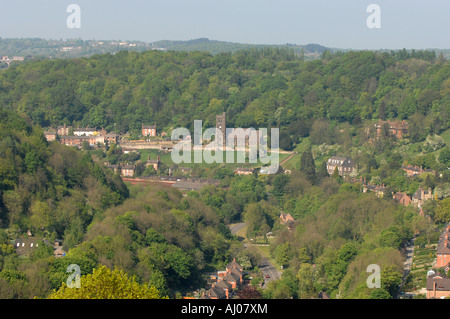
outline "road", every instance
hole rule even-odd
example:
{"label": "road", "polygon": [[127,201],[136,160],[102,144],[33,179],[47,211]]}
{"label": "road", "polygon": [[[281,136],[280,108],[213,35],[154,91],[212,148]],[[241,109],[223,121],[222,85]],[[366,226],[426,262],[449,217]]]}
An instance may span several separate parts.
{"label": "road", "polygon": [[[270,262],[266,257],[262,257],[260,261],[258,266],[263,276],[264,280],[263,287],[270,281],[272,280],[276,280],[281,278],[281,271],[277,270],[277,268],[273,266]],[[239,223],[231,225],[229,227],[232,233],[232,234],[237,235],[238,232],[246,226],[246,222],[241,222],[243,223]],[[257,245],[249,244],[251,243],[244,242],[244,247],[247,248],[250,246],[257,248]]]}
{"label": "road", "polygon": [[[406,251],[406,259],[404,263],[404,272],[402,280],[402,282],[399,286],[399,291],[401,292],[407,276],[408,276],[411,270],[412,266],[414,251],[415,237],[407,244]],[[397,295],[400,296],[400,294]]]}

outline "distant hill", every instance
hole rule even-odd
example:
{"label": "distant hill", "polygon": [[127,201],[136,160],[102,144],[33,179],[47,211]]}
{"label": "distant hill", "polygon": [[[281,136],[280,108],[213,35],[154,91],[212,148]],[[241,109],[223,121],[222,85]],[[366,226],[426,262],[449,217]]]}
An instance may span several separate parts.
{"label": "distant hill", "polygon": [[[327,51],[334,52],[340,51],[345,52],[359,50],[354,50],[338,48],[330,48],[317,44],[308,44],[304,45],[285,43],[287,44],[250,44],[211,40],[207,38],[201,38],[184,41],[163,40],[150,43],[140,41],[104,40],[84,40],[78,39],[56,40],[50,40],[38,38],[0,38],[0,67],[6,67],[6,64],[1,58],[7,56],[11,59],[14,57],[35,58],[69,58],[88,57],[97,54],[102,54],[109,53],[113,54],[124,50],[141,52],[149,50],[172,51],[204,51],[209,52],[214,55],[219,53],[228,52],[258,48],[289,48],[298,54],[303,54],[305,60],[313,60],[319,58],[323,52]],[[438,54],[442,53],[446,59],[450,59],[450,49],[432,49]],[[392,50],[378,50],[382,52],[389,52]]]}
{"label": "distant hill", "polygon": [[332,49],[316,44],[301,45],[293,44],[274,45],[262,44],[245,44],[213,40],[202,38],[185,41],[179,41],[163,40],[150,43],[139,41],[123,41],[119,40],[115,41],[71,39],[67,40],[49,40],[38,38],[0,38],[0,56],[7,56],[11,57],[16,56],[28,57],[63,58],[88,57],[96,54],[113,53],[123,50],[142,52],[148,50],[175,51],[207,51],[212,54],[216,54],[224,52],[231,52],[253,48],[274,47],[288,47],[293,49],[297,53],[304,53],[306,59],[319,57],[321,53],[327,50],[334,51],[338,49]]}
{"label": "distant hill", "polygon": [[304,53],[306,57],[311,57],[320,56],[321,53],[327,50],[335,51],[340,49],[333,49],[322,46],[318,44],[299,45],[295,44],[270,45],[268,44],[246,44],[212,40],[205,38],[200,38],[198,39],[183,41],[172,41],[166,40],[154,42],[153,41],[152,46],[159,49],[175,51],[208,51],[214,54],[225,52],[231,52],[248,49],[269,47],[274,48],[278,47],[283,48],[287,47],[292,49],[297,53]]}

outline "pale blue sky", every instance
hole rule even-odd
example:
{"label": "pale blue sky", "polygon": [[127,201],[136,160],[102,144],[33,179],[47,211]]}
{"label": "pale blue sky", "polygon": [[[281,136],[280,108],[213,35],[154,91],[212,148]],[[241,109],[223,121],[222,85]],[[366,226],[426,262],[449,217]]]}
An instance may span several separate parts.
{"label": "pale blue sky", "polygon": [[[0,37],[6,38],[17,37],[39,37],[48,39],[75,38],[105,40],[139,40],[149,42],[161,40],[186,40],[204,37],[216,40],[245,43],[266,44],[278,44],[291,43],[300,44],[317,43],[328,47],[360,49],[399,49],[450,48],[450,0],[277,0],[228,0],[224,1],[206,0],[20,0],[9,1],[3,0],[0,9]],[[69,15],[66,11],[67,6],[73,3],[81,6],[81,29],[68,29],[65,21]],[[381,29],[368,29],[365,21],[369,15],[366,11],[367,6],[372,3],[381,6]]]}

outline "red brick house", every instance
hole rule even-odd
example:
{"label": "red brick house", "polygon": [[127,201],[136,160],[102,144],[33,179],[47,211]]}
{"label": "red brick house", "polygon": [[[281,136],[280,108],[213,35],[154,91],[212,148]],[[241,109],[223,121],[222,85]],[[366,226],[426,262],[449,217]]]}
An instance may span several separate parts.
{"label": "red brick house", "polygon": [[434,173],[436,172],[430,169],[423,169],[423,167],[422,166],[412,165],[404,165],[400,168],[405,171],[408,177],[412,177],[418,175],[420,175],[424,173]]}
{"label": "red brick house", "polygon": [[399,139],[403,138],[404,135],[408,133],[408,125],[404,120],[400,121],[383,121],[380,119],[378,123],[374,124],[377,132],[377,138],[379,139],[381,136],[383,128],[385,125],[389,132],[390,136],[393,136]]}
{"label": "red brick house", "polygon": [[62,125],[64,126],[58,126],[57,129],[57,134],[61,136],[65,135],[69,135],[69,130],[73,129],[72,128],[72,126],[66,126],[66,124]]}
{"label": "red brick house", "polygon": [[225,271],[218,271],[216,276],[214,276],[216,282],[212,284],[212,287],[203,294],[199,299],[229,299],[232,290],[238,288],[243,282],[243,274],[244,276],[243,267],[234,260],[228,264]]}
{"label": "red brick house", "polygon": [[401,205],[408,206],[412,203],[412,199],[407,195],[403,193],[399,192],[400,193],[395,193],[393,196],[393,198],[401,204]]}
{"label": "red brick house", "polygon": [[437,255],[435,268],[447,267],[450,262],[450,243],[449,239],[450,229],[450,225],[448,225],[445,229],[443,233],[442,233],[438,242],[437,250],[436,253]]}
{"label": "red brick house", "polygon": [[142,126],[141,133],[143,137],[150,136],[156,136],[156,125],[145,125],[142,123],[141,122]]}
{"label": "red brick house", "polygon": [[440,274],[432,274],[427,277],[426,286],[427,293],[426,294],[427,299],[442,299],[450,297],[450,278]]}
{"label": "red brick house", "polygon": [[57,134],[55,130],[49,129],[51,130],[49,130],[45,132],[44,131],[45,138],[46,136],[47,141],[55,141],[57,136]]}
{"label": "red brick house", "polygon": [[133,177],[134,175],[135,169],[135,165],[127,164],[123,164],[125,165],[121,165],[121,175],[125,177]]}
{"label": "red brick house", "polygon": [[150,159],[150,154],[146,163],[146,167],[151,166],[157,171],[161,166],[162,162],[160,160],[160,155],[159,157],[158,155],[156,160]]}

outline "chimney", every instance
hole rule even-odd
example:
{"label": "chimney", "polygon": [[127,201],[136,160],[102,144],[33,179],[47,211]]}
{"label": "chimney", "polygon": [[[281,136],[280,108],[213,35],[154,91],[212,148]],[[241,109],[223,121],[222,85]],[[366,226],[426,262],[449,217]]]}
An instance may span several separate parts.
{"label": "chimney", "polygon": [[435,280],[433,280],[433,295],[435,299],[436,297],[436,288],[437,282],[436,284]]}

